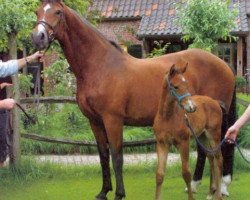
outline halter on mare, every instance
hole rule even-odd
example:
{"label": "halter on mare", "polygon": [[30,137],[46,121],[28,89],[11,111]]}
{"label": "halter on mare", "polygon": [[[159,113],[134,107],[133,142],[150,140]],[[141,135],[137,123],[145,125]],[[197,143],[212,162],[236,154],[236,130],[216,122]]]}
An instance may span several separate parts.
{"label": "halter on mare", "polygon": [[[48,42],[49,44],[44,52],[44,55],[50,47],[53,42],[55,39],[56,32],[55,29],[61,22],[63,18],[63,12],[60,13],[60,18],[57,23],[53,26],[47,22],[43,20],[37,21],[36,26],[40,24],[41,25],[43,26],[47,34],[48,38]],[[49,33],[49,32],[46,28],[46,26],[50,28],[49,29],[53,32]],[[58,3],[61,5],[61,6],[63,10],[63,5],[62,3]]]}

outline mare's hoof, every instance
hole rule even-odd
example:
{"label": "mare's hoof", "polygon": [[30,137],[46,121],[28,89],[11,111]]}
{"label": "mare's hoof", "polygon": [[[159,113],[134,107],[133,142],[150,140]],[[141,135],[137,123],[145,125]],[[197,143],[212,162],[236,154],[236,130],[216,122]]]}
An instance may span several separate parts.
{"label": "mare's hoof", "polygon": [[118,196],[116,196],[114,200],[122,200],[123,198],[124,197]]}
{"label": "mare's hoof", "polygon": [[107,197],[102,198],[96,197],[96,199],[94,200],[108,200]]}
{"label": "mare's hoof", "polygon": [[104,195],[100,195],[96,196],[95,200],[108,200],[106,196]]}
{"label": "mare's hoof", "polygon": [[102,198],[96,197],[95,200],[108,200],[107,197]]}

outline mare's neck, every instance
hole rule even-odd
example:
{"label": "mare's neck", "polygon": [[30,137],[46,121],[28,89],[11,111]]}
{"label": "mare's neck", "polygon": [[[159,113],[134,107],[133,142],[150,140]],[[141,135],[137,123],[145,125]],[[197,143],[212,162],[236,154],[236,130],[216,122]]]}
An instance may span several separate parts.
{"label": "mare's neck", "polygon": [[66,29],[63,34],[61,34],[58,38],[60,44],[68,61],[73,72],[77,78],[84,79],[86,73],[93,73],[93,71],[100,71],[104,69],[99,69],[104,66],[108,59],[106,55],[110,53],[117,58],[123,54],[110,44],[110,42],[100,35],[100,33],[96,30],[89,24],[81,19],[78,15],[68,8],[65,8],[65,24]]}

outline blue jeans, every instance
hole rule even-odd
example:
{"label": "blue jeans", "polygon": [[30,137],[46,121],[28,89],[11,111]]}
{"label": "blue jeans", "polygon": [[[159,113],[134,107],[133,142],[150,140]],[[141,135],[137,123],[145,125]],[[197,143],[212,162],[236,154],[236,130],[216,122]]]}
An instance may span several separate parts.
{"label": "blue jeans", "polygon": [[8,111],[2,110],[0,110],[0,162],[4,162],[6,160],[8,153],[8,147],[7,138],[9,130],[9,115]]}

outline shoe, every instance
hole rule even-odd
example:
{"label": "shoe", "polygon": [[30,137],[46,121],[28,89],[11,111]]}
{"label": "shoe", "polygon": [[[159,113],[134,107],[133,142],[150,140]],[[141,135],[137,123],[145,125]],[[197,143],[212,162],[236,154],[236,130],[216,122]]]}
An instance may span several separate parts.
{"label": "shoe", "polygon": [[227,176],[223,176],[221,186],[221,192],[223,196],[227,196],[228,197],[229,196],[228,187],[230,185],[231,181],[231,175],[225,175]]}
{"label": "shoe", "polygon": [[[201,183],[201,180],[197,181],[192,180],[191,183],[191,190],[193,193],[197,193],[198,187]],[[186,193],[188,190],[186,187],[185,189]]]}

